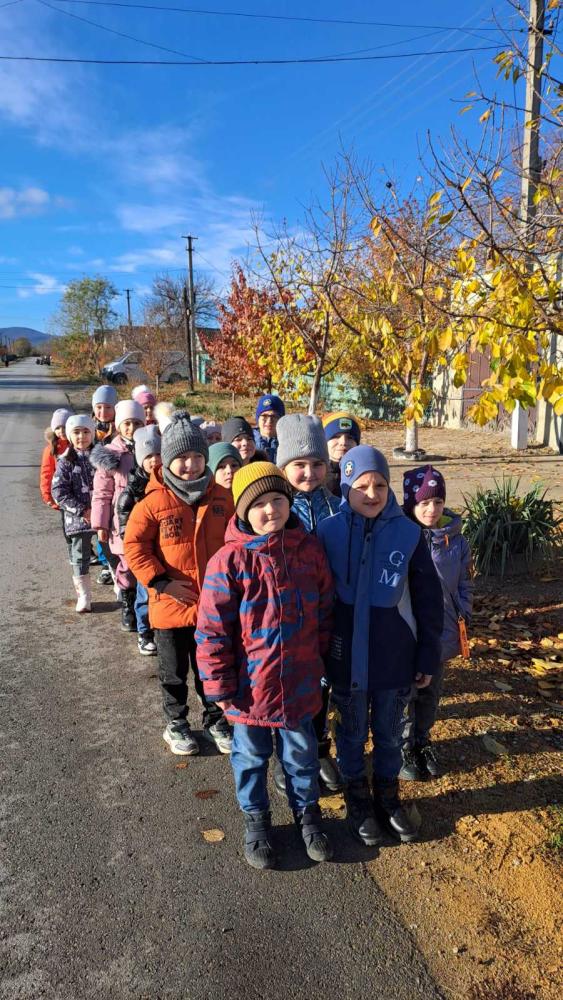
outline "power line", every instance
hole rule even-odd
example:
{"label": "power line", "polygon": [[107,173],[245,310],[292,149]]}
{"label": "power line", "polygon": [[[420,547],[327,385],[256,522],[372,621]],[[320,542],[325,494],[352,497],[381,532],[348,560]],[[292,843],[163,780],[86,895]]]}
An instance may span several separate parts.
{"label": "power line", "polygon": [[[415,29],[462,30],[450,25],[400,23],[382,21],[343,19],[268,14],[233,11],[207,10],[201,9],[138,3],[123,3],[118,0],[56,0],[60,2],[79,3],[83,5],[103,6],[153,10],[161,12],[183,13],[201,16],[215,16],[275,21],[326,24],[368,27],[387,27],[399,29]],[[499,27],[487,26],[477,30],[499,31]],[[515,29],[522,32],[525,28]]]}
{"label": "power line", "polygon": [[97,65],[154,66],[188,66],[199,67],[216,66],[291,65],[368,62],[387,60],[416,58],[435,55],[492,51],[498,51],[498,45],[459,48],[379,55],[349,56],[324,56],[318,57],[255,59],[225,59],[192,61],[178,60],[136,60],[46,56],[0,55],[0,60],[5,61]]}
{"label": "power line", "polygon": [[61,15],[74,19],[110,33],[134,42],[167,52],[178,55],[184,56],[195,61],[201,61],[200,57],[191,55],[184,52],[142,39],[136,37],[90,20],[81,16],[54,6],[44,0],[38,0],[42,5]]}

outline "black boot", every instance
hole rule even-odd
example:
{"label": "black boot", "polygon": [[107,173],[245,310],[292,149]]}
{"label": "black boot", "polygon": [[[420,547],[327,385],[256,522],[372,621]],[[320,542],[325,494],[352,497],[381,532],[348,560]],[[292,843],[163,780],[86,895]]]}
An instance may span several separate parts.
{"label": "black boot", "polygon": [[349,782],[344,785],[344,796],[346,804],[348,826],[353,836],[367,846],[376,846],[382,841],[383,835],[375,816],[373,804],[370,794],[369,786],[366,778],[362,778]]}
{"label": "black boot", "polygon": [[243,813],[245,825],[244,850],[245,859],[252,867],[263,870],[276,868],[277,860],[271,841],[271,815],[269,811],[252,813]]}
{"label": "black boot", "polygon": [[434,778],[439,777],[442,773],[439,760],[430,739],[418,745],[415,748],[419,765],[424,771],[426,777]]}
{"label": "black boot", "polygon": [[421,781],[428,777],[425,765],[421,762],[416,748],[409,747],[405,747],[402,752],[402,764],[399,776],[400,780],[413,781]]}
{"label": "black boot", "polygon": [[374,783],[374,801],[375,815],[389,833],[403,842],[412,842],[418,838],[419,828],[412,820],[407,809],[401,804],[398,793],[399,785],[398,779],[393,779],[386,781],[380,780]]}
{"label": "black boot", "polygon": [[322,814],[318,804],[301,811],[295,811],[294,816],[296,824],[301,833],[307,854],[310,859],[317,862],[322,862],[330,860],[333,854],[332,846],[326,834],[322,828]]}
{"label": "black boot", "polygon": [[121,626],[122,630],[129,632],[137,632],[136,617],[134,608],[136,593],[136,587],[124,589],[120,590],[122,609],[122,622]]}
{"label": "black boot", "polygon": [[287,797],[286,783],[285,774],[281,763],[275,755],[273,758],[273,778],[276,791],[281,797]]}
{"label": "black boot", "polygon": [[343,787],[342,779],[335,761],[327,754],[319,757],[319,779],[322,787],[326,788],[329,792],[334,793],[340,792]]}

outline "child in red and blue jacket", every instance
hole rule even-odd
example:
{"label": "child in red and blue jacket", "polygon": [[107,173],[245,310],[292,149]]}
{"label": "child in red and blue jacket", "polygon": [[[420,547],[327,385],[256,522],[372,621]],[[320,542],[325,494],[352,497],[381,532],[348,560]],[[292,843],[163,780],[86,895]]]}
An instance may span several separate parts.
{"label": "child in red and blue jacket", "polygon": [[324,673],[323,658],[328,648],[334,591],[331,574],[321,544],[304,530],[296,516],[290,513],[291,487],[282,472],[270,462],[256,462],[237,470],[232,484],[236,511],[227,530],[225,544],[209,561],[202,590],[197,623],[198,666],[206,698],[218,703],[233,726],[232,762],[238,802],[245,819],[245,858],[254,868],[275,868],[276,858],[272,844],[267,779],[268,762],[273,752],[272,729],[275,735],[276,753],[284,769],[288,799],[310,859],[325,861],[333,854],[321,822],[318,779],[319,763],[313,720],[321,707],[321,679]]}

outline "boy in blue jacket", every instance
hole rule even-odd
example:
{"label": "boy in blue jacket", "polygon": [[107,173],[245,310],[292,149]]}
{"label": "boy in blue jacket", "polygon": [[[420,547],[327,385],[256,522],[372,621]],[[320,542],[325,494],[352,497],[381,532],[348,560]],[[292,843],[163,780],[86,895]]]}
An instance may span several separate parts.
{"label": "boy in blue jacket", "polygon": [[[418,689],[428,685],[438,662],[443,621],[443,603],[440,583],[420,527],[405,516],[389,486],[389,466],[383,454],[368,444],[350,449],[341,462],[342,503],[338,515],[320,523],[317,534],[325,547],[336,584],[337,595],[332,636],[326,667],[336,714],[336,738],[337,760],[345,785],[348,826],[355,837],[370,847],[380,842],[383,829],[405,842],[415,840],[419,832],[406,809],[401,804],[398,793],[402,738],[403,716],[414,683]],[[370,728],[373,741],[373,794],[371,798],[365,767],[364,749]]]}
{"label": "boy in blue jacket", "polygon": [[461,532],[461,516],[445,508],[446,484],[441,473],[429,464],[404,473],[403,482],[404,496],[403,511],[421,528],[442,586],[444,610],[444,617],[440,661],[436,666],[431,683],[425,688],[414,692],[409,704],[404,733],[403,760],[399,778],[405,780],[422,780],[438,776],[440,772],[439,762],[430,739],[430,732],[436,720],[446,661],[461,654],[460,619],[465,623],[471,619],[473,599],[473,583],[471,573],[471,551]]}

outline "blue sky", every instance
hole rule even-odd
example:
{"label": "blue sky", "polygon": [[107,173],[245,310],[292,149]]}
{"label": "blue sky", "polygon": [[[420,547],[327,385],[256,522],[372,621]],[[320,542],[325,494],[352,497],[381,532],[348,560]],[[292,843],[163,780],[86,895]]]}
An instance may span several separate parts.
{"label": "blue sky", "polygon": [[[133,289],[133,302],[138,307],[155,273],[183,269],[186,257],[181,235],[189,231],[198,236],[196,266],[225,284],[233,257],[242,256],[251,237],[250,214],[297,223],[304,204],[323,191],[323,164],[331,166],[342,142],[408,187],[420,171],[416,157],[427,130],[445,138],[451,124],[477,132],[475,116],[460,117],[455,101],[473,88],[473,65],[485,81],[493,80],[492,52],[436,54],[436,50],[493,44],[500,36],[483,28],[492,26],[490,0],[436,0],[428,3],[400,0],[393,5],[359,0],[317,2],[313,0],[213,0],[202,8],[281,15],[390,21],[419,28],[323,24],[168,12],[54,0],[21,0],[3,7],[0,0],[0,54],[117,59],[171,59],[183,57],[118,36],[67,15],[71,14],[191,57],[222,59],[314,57],[351,52],[390,53],[431,50],[432,55],[416,59],[315,65],[214,67],[147,67],[0,62],[0,121],[2,145],[0,176],[0,326],[25,325],[45,329],[66,281],[87,274],[107,274],[120,290]],[[511,11],[507,1],[494,2],[496,17],[507,24]],[[189,0],[151,0],[157,6],[190,7]]]}

